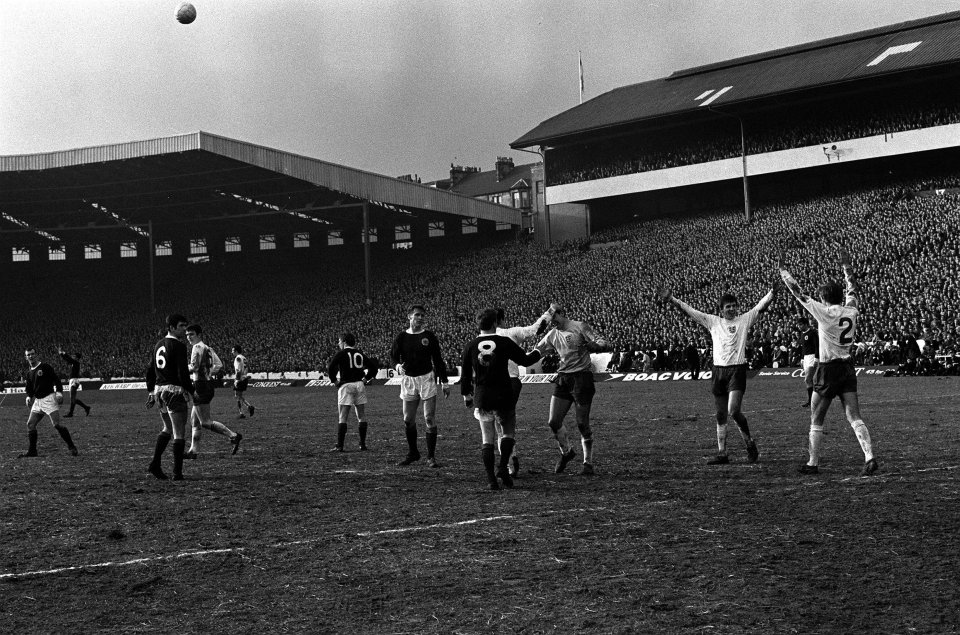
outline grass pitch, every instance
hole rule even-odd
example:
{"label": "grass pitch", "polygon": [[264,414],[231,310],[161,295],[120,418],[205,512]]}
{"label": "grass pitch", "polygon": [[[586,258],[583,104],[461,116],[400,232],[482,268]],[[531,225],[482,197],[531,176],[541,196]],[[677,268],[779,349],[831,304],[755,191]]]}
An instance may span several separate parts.
{"label": "grass pitch", "polygon": [[579,476],[576,462],[562,475],[552,473],[557,451],[545,424],[550,386],[525,385],[519,412],[518,449],[522,464],[515,490],[489,492],[480,462],[478,425],[456,394],[438,407],[440,469],[396,466],[406,451],[396,387],[370,388],[368,452],[358,452],[354,420],[342,455],[328,453],[335,441],[335,393],[330,389],[250,390],[257,412],[253,419],[236,420],[229,390],[218,390],[213,416],[246,435],[236,457],[226,439],[206,431],[201,460],[186,462],[186,482],[159,482],[145,472],[160,423],[156,410],[144,410],[140,392],[84,394],[92,416],[67,419],[81,454],[72,458],[48,422],[40,427],[40,459],[15,459],[26,443],[22,397],[13,394],[0,407],[4,451],[0,455],[0,632],[463,633],[507,632],[696,633],[939,633],[960,631],[960,591],[958,411],[960,382],[957,378],[892,378],[861,381],[861,404],[882,468],[876,477],[859,478],[863,453],[836,405],[829,415],[820,476],[800,477],[795,470],[806,458],[808,414],[798,406],[805,396],[800,380],[753,380],[748,386],[744,409],[761,452],[760,462],[749,465],[734,425],[729,434],[732,464],[713,468],[703,464],[716,450],[708,382],[607,383],[598,385],[593,419],[596,477]]}

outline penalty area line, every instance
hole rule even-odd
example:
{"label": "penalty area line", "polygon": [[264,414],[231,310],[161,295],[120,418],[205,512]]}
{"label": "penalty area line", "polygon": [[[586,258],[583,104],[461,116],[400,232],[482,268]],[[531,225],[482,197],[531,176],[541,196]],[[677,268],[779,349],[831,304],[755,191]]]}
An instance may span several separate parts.
{"label": "penalty area line", "polygon": [[[59,574],[94,569],[116,568],[142,564],[147,564],[186,558],[196,558],[212,555],[238,553],[247,550],[248,546],[228,548],[191,551],[174,554],[160,555],[123,561],[112,561],[90,564],[70,566],[16,573],[8,573],[0,574],[0,581]],[[437,529],[449,529],[483,523],[489,523],[507,520],[574,513],[610,511],[606,508],[581,508],[562,510],[550,510],[538,513],[493,516],[449,523],[441,523],[358,533],[353,535],[359,537],[372,537]],[[310,538],[294,541],[287,541],[264,545],[268,549],[285,548],[309,545],[322,541],[326,542],[330,540],[329,535],[321,538]]]}

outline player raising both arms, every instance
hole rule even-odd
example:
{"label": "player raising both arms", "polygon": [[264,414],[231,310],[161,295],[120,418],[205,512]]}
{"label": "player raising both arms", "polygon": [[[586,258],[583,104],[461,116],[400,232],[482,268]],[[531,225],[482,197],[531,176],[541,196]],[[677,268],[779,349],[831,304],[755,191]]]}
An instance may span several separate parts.
{"label": "player raising both arms", "polygon": [[712,339],[714,364],[712,376],[712,393],[715,399],[718,453],[716,457],[708,461],[709,465],[729,464],[726,444],[728,416],[734,419],[746,446],[749,462],[754,463],[760,458],[757,446],[751,435],[746,417],[742,414],[742,401],[746,386],[747,361],[745,353],[748,333],[760,314],[768,308],[775,296],[775,290],[771,289],[752,310],[740,315],[737,296],[729,293],[723,294],[720,299],[721,316],[706,314],[693,308],[673,295],[669,290],[661,291],[662,301],[672,301],[691,318],[710,332]]}
{"label": "player raising both arms", "polygon": [[857,387],[857,378],[850,350],[855,340],[856,325],[859,315],[855,276],[850,259],[846,252],[841,252],[841,265],[846,285],[846,290],[837,282],[831,280],[820,286],[818,293],[822,301],[818,301],[803,293],[798,283],[781,263],[779,272],[787,287],[800,303],[818,321],[819,347],[819,363],[814,373],[813,391],[811,403],[811,423],[809,435],[809,461],[799,469],[801,474],[818,474],[824,420],[832,399],[838,395],[844,408],[847,419],[854,431],[865,457],[865,463],[860,475],[869,476],[878,470],[878,463],[873,454],[870,433],[860,414]]}
{"label": "player raising both arms", "polygon": [[356,336],[349,332],[342,334],[338,342],[339,350],[328,364],[328,377],[338,388],[338,415],[337,444],[332,451],[343,452],[347,428],[347,421],[351,407],[353,407],[358,421],[359,447],[361,451],[367,450],[366,440],[368,424],[365,418],[366,390],[367,383],[375,378],[377,369],[375,363],[356,347]]}

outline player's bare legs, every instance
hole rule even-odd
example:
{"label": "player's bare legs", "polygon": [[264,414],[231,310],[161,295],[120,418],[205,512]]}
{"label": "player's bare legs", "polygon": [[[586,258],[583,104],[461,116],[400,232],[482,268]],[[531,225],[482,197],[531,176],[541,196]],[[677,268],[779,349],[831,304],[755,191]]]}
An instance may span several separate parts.
{"label": "player's bare legs", "polygon": [[729,402],[728,395],[715,395],[715,408],[716,430],[718,450],[718,457],[727,457],[727,452],[726,448],[727,426],[728,412]]}
{"label": "player's bare legs", "polygon": [[840,394],[840,400],[844,407],[847,419],[854,431],[864,454],[866,464],[874,459],[871,437],[868,429],[861,417],[859,406],[858,393],[854,392]]}
{"label": "player's bare legs", "polygon": [[814,390],[811,396],[811,422],[809,436],[809,460],[806,466],[815,467],[819,465],[820,454],[824,429],[824,423],[828,409],[832,400],[825,398]]}
{"label": "player's bare legs", "polygon": [[592,432],[590,428],[590,420],[591,404],[585,404],[575,403],[575,417],[581,438],[583,453],[583,461],[585,468],[585,473],[592,473],[592,453],[593,447]]}
{"label": "player's bare legs", "polygon": [[563,471],[567,463],[575,457],[575,453],[570,444],[568,434],[563,422],[573,403],[573,401],[552,396],[551,398],[548,425],[553,432],[558,445],[561,456],[555,468],[555,472],[559,473]]}
{"label": "player's bare legs", "polygon": [[728,407],[728,411],[729,415],[735,422],[747,449],[749,462],[754,463],[758,458],[759,454],[754,441],[752,438],[746,417],[742,414],[743,391],[739,390],[729,392]]}
{"label": "player's bare legs", "polygon": [[438,429],[435,422],[435,416],[437,396],[423,400],[423,411],[425,422],[428,465],[433,468],[438,468],[442,466],[435,460],[435,454],[438,436]]}
{"label": "player's bare legs", "polygon": [[408,454],[406,458],[399,465],[409,465],[420,459],[420,454],[417,443],[417,436],[416,417],[421,401],[418,396],[412,399],[402,401],[402,406],[403,418],[408,449]]}
{"label": "player's bare legs", "polygon": [[195,458],[199,450],[199,444],[202,432],[204,428],[215,432],[229,438],[230,442],[234,444],[234,452],[235,454],[242,436],[230,429],[222,423],[211,419],[210,410],[210,403],[205,404],[195,404],[192,410],[190,418],[192,425],[192,430],[191,445],[186,458]]}

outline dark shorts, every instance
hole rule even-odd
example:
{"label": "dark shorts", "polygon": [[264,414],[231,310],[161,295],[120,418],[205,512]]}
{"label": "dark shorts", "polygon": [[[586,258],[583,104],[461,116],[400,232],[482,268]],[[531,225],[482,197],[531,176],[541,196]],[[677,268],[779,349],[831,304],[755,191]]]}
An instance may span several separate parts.
{"label": "dark shorts", "polygon": [[514,410],[519,399],[520,393],[522,389],[522,384],[521,380],[517,377],[511,377],[511,385],[513,389],[513,397],[511,402]]}
{"label": "dark shorts", "polygon": [[243,378],[245,379],[234,381],[234,390],[237,392],[243,392],[247,390],[249,381],[249,378]]}
{"label": "dark shorts", "polygon": [[167,386],[158,387],[156,394],[157,400],[161,407],[165,407],[170,413],[185,413],[189,410],[185,392],[179,387]]}
{"label": "dark shorts", "polygon": [[195,389],[195,396],[194,403],[197,405],[202,405],[211,403],[215,392],[214,383],[211,381],[203,380],[194,381]]}
{"label": "dark shorts", "polygon": [[555,386],[553,396],[557,398],[575,402],[577,405],[588,406],[592,404],[592,399],[596,392],[592,371],[584,371],[573,373],[558,373],[554,380]]}
{"label": "dark shorts", "polygon": [[825,399],[832,399],[838,395],[857,392],[857,381],[856,370],[851,359],[837,360],[818,364],[814,372],[813,389]]}
{"label": "dark shorts", "polygon": [[746,378],[747,364],[742,365],[724,366],[713,366],[711,391],[714,396],[719,397],[727,396],[731,392],[738,391],[745,392],[746,386]]}

